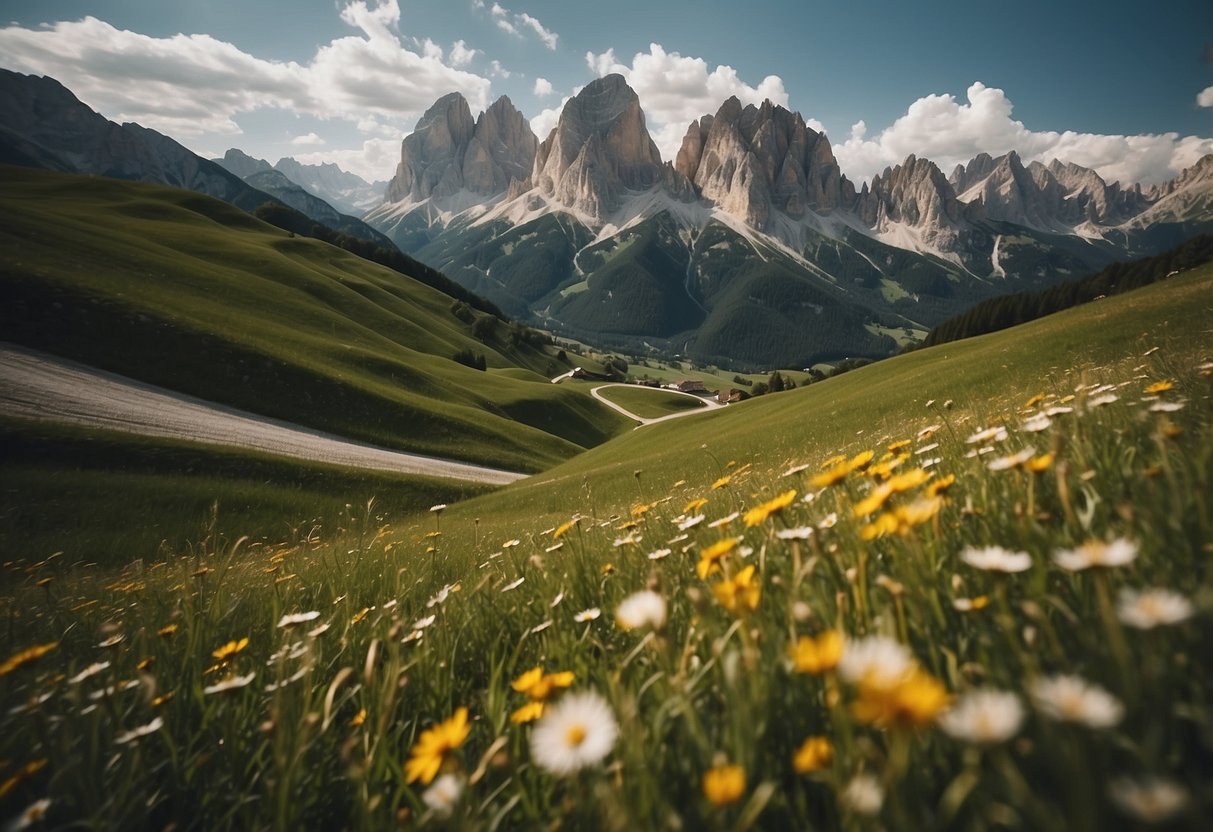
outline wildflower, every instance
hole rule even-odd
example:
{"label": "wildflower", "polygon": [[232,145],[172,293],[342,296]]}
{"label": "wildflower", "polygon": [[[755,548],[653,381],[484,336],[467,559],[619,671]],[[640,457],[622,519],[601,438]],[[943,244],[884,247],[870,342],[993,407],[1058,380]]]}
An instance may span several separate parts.
{"label": "wildflower", "polygon": [[1022,466],[1032,458],[1036,450],[1031,447],[1027,447],[1016,453],[991,460],[987,465],[987,469],[991,471],[999,471],[1010,470]]}
{"label": "wildflower", "polygon": [[966,444],[978,444],[993,441],[997,442],[1006,441],[1008,434],[1005,427],[1001,426],[996,426],[980,430],[973,434],[966,439]]}
{"label": "wildflower", "polygon": [[419,780],[424,784],[429,785],[437,775],[447,755],[459,747],[469,735],[468,712],[467,707],[459,707],[452,717],[422,732],[418,740],[411,749],[411,757],[406,763],[406,782],[410,784]]}
{"label": "wildflower", "polygon": [[357,714],[350,720],[350,726],[355,727],[361,726],[365,721],[367,713],[365,708],[361,708]]}
{"label": "wildflower", "polygon": [[58,646],[58,642],[51,642],[33,646],[17,652],[11,656],[0,665],[0,677],[7,675],[17,669],[41,658]]}
{"label": "wildflower", "polygon": [[872,636],[847,643],[838,664],[838,673],[848,683],[884,688],[891,688],[911,673],[915,667],[915,661],[907,648],[898,642],[884,636]]}
{"label": "wildflower", "polygon": [[738,542],[736,538],[730,538],[721,539],[701,551],[699,561],[697,565],[697,573],[700,579],[706,579],[708,575],[720,570],[719,561],[736,547]]}
{"label": "wildflower", "polygon": [[315,638],[327,631],[332,625],[328,623],[325,623],[314,628],[307,633],[309,638]]}
{"label": "wildflower", "polygon": [[731,479],[730,475],[723,475],[711,484],[711,490],[717,490],[728,485],[730,483]]}
{"label": "wildflower", "polygon": [[1138,553],[1136,544],[1124,538],[1118,538],[1109,542],[1093,539],[1085,542],[1077,548],[1057,551],[1054,555],[1055,562],[1061,567],[1069,571],[1079,571],[1094,567],[1114,567],[1127,565],[1135,559]]}
{"label": "wildflower", "polygon": [[450,815],[461,796],[464,786],[464,781],[461,776],[449,773],[438,777],[428,789],[422,795],[423,802],[439,817],[444,818]]}
{"label": "wildflower", "polygon": [[810,485],[814,488],[825,488],[836,484],[844,480],[850,470],[845,463],[841,463],[821,473],[814,475],[810,481]]}
{"label": "wildflower", "polygon": [[319,610],[306,612],[284,615],[277,624],[277,628],[286,628],[291,627],[314,620],[320,616]]}
{"label": "wildflower", "polygon": [[834,755],[834,749],[828,737],[822,736],[809,736],[794,753],[793,762],[794,771],[801,774],[807,774],[826,768],[832,763]]}
{"label": "wildflower", "polygon": [[698,514],[685,518],[677,523],[678,531],[686,531],[701,523],[706,519],[706,515],[702,514]]}
{"label": "wildflower", "polygon": [[876,815],[880,810],[885,795],[879,782],[875,777],[865,774],[861,774],[854,777],[847,785],[842,794],[842,800],[844,804],[857,813],[865,815]]}
{"label": "wildflower", "polygon": [[1118,616],[1124,624],[1139,629],[1151,629],[1160,625],[1169,625],[1179,623],[1192,616],[1194,610],[1191,603],[1184,595],[1165,589],[1149,589],[1141,591],[1121,589],[1118,606]]}
{"label": "wildflower", "polygon": [[447,599],[451,593],[460,591],[461,587],[459,583],[453,584],[445,584],[434,596],[427,600],[426,607],[431,608],[435,606],[443,604]]}
{"label": "wildflower", "polygon": [[1171,390],[1174,388],[1174,384],[1169,381],[1163,380],[1154,383],[1145,388],[1145,395],[1157,395]]}
{"label": "wildflower", "polygon": [[846,464],[848,472],[865,470],[873,459],[875,455],[873,451],[869,450],[860,453],[849,460]]}
{"label": "wildflower", "polygon": [[746,787],[746,777],[743,767],[727,764],[714,767],[703,774],[702,787],[705,798],[715,806],[724,806],[737,802],[744,795]]}
{"label": "wildflower", "polygon": [[712,587],[713,592],[721,606],[734,615],[743,615],[756,609],[761,597],[762,587],[754,580],[755,566],[751,564],[740,571],[731,579],[724,580]]}
{"label": "wildflower", "polygon": [[1032,563],[1030,555],[1024,552],[1013,552],[998,546],[990,546],[981,548],[967,547],[963,550],[960,557],[966,563],[978,569],[1007,573],[1015,573],[1022,572],[1030,568]]}
{"label": "wildflower", "polygon": [[1110,393],[1106,393],[1089,399],[1087,403],[1090,408],[1102,407],[1120,400],[1117,395]]}
{"label": "wildflower", "polygon": [[523,576],[510,583],[501,588],[501,592],[503,593],[511,591],[520,586],[525,580],[525,576]]}
{"label": "wildflower", "polygon": [[946,689],[938,680],[922,670],[915,668],[892,685],[873,684],[861,682],[859,689],[859,698],[854,704],[852,710],[858,721],[883,727],[896,726],[912,727],[929,724],[941,710],[947,707],[950,697]]}
{"label": "wildflower", "polygon": [[996,690],[976,690],[966,694],[947,712],[939,720],[944,731],[954,738],[967,742],[987,745],[1003,742],[1015,736],[1024,720],[1024,709],[1018,696],[1012,693]]}
{"label": "wildflower", "polygon": [[668,557],[672,552],[672,550],[668,548],[659,548],[648,554],[646,559],[653,560],[659,560]]}
{"label": "wildflower", "polygon": [[1051,452],[1033,458],[1024,463],[1025,470],[1038,474],[1043,473],[1053,467],[1055,460],[1055,455]]}
{"label": "wildflower", "polygon": [[791,489],[766,502],[747,511],[743,517],[746,529],[760,524],[769,518],[772,514],[776,514],[793,502],[797,494],[796,489]]}
{"label": "wildflower", "polygon": [[564,776],[598,763],[610,753],[616,741],[619,729],[610,706],[599,694],[591,691],[568,694],[545,712],[532,733],[530,743],[532,756],[539,767],[557,776]]}
{"label": "wildflower", "polygon": [[837,512],[831,512],[824,517],[817,525],[818,530],[824,530],[832,528],[837,524]]}
{"label": "wildflower", "polygon": [[530,701],[514,711],[511,715],[510,720],[515,724],[524,724],[535,720],[542,716],[545,706],[543,701]]}
{"label": "wildflower", "polygon": [[557,527],[554,531],[552,536],[554,540],[558,540],[566,534],[580,521],[581,517],[574,517]]}
{"label": "wildflower", "polygon": [[975,598],[959,598],[953,599],[952,604],[953,608],[960,612],[980,611],[989,605],[989,596],[979,596]]}
{"label": "wildflower", "polygon": [[896,453],[901,450],[907,448],[913,443],[907,439],[894,442],[887,446],[887,451],[891,453]]}
{"label": "wildflower", "polygon": [[532,700],[541,701],[546,700],[555,689],[568,687],[574,682],[574,674],[569,671],[558,672],[553,674],[545,674],[541,666],[537,666],[518,677],[510,686],[516,691],[528,695]]}
{"label": "wildflower", "polygon": [[689,515],[697,511],[708,503],[707,498],[698,498],[687,503],[682,512],[685,515]]}
{"label": "wildflower", "polygon": [[6,826],[6,832],[18,832],[26,829],[39,822],[43,821],[51,805],[51,800],[47,798],[42,798],[29,805],[26,809]]}
{"label": "wildflower", "polygon": [[1029,409],[1042,402],[1045,398],[1043,393],[1032,396],[1024,405],[1024,409]]}
{"label": "wildflower", "polygon": [[834,670],[838,665],[843,654],[844,638],[840,631],[831,629],[823,632],[818,637],[802,636],[790,650],[792,657],[794,671],[798,673],[821,674]]}
{"label": "wildflower", "polygon": [[1148,411],[1158,413],[1168,413],[1182,410],[1186,405],[1182,402],[1167,402],[1159,401],[1151,404]]}
{"label": "wildflower", "polygon": [[1110,797],[1120,810],[1147,824],[1162,824],[1174,818],[1187,806],[1189,795],[1185,788],[1172,780],[1156,777],[1150,777],[1143,780],[1134,781],[1126,778],[1119,778],[1110,784],[1108,790]]}
{"label": "wildflower", "polygon": [[359,623],[364,620],[372,608],[370,607],[365,607],[353,616],[350,622],[351,626]]}
{"label": "wildflower", "polygon": [[935,497],[946,491],[955,483],[956,479],[954,474],[950,474],[931,483],[927,489],[927,497]]}
{"label": "wildflower", "polygon": [[1048,717],[1057,720],[1078,723],[1094,728],[1111,727],[1119,722],[1123,713],[1123,707],[1113,694],[1074,675],[1060,675],[1039,680],[1032,686],[1031,695],[1038,709]]}
{"label": "wildflower", "polygon": [[149,723],[135,728],[121,734],[114,740],[118,744],[125,744],[159,730],[163,725],[163,719],[158,716]]}
{"label": "wildflower", "polygon": [[708,524],[708,528],[713,529],[719,528],[730,524],[740,516],[738,512],[733,512],[733,513],[717,519]]}
{"label": "wildflower", "polygon": [[574,621],[578,623],[583,623],[595,620],[600,617],[601,613],[600,609],[596,607],[588,608],[574,615]]}
{"label": "wildflower", "polygon": [[216,649],[212,652],[212,656],[218,661],[222,662],[227,660],[236,654],[244,650],[247,646],[249,642],[248,637],[241,638],[243,639],[230,641],[226,644]]}
{"label": "wildflower", "polygon": [[94,676],[109,667],[111,663],[109,661],[92,663],[88,666],[67,680],[69,684],[78,684]]}
{"label": "wildflower", "polygon": [[632,594],[622,601],[616,611],[616,622],[623,629],[628,631],[648,626],[658,631],[665,625],[667,613],[666,601],[660,594],[650,590],[643,590]]}
{"label": "wildflower", "polygon": [[178,629],[178,624],[172,623],[161,628],[157,631],[157,635],[161,637],[169,637],[176,633]]}
{"label": "wildflower", "polygon": [[232,676],[213,685],[208,686],[203,689],[204,694],[209,695],[225,692],[238,689],[245,687],[251,683],[255,677],[255,672],[251,672],[246,676]]}
{"label": "wildflower", "polygon": [[812,536],[816,530],[811,526],[802,526],[800,527],[784,529],[776,531],[776,537],[781,540],[806,540]]}
{"label": "wildflower", "polygon": [[1021,424],[1020,430],[1024,432],[1041,432],[1048,429],[1052,423],[1048,415],[1044,414],[1038,414],[1028,419]]}

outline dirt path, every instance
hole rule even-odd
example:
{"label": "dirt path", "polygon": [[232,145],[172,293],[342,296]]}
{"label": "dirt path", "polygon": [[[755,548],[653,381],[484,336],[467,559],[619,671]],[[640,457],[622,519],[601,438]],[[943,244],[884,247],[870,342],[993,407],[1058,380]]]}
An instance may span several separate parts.
{"label": "dirt path", "polygon": [[24,348],[0,344],[0,414],[255,450],[286,457],[371,470],[427,476],[501,485],[521,479],[527,475],[458,462],[389,450],[215,404]]}
{"label": "dirt path", "polygon": [[631,412],[600,394],[600,390],[612,387],[628,387],[634,389],[646,389],[627,384],[605,384],[591,389],[591,394],[594,398],[625,416],[640,423],[640,427],[673,419],[709,412],[722,406],[717,402],[707,398],[680,391],[662,388],[658,392],[687,396],[703,402],[705,406],[697,409],[682,411],[655,418],[645,418]]}

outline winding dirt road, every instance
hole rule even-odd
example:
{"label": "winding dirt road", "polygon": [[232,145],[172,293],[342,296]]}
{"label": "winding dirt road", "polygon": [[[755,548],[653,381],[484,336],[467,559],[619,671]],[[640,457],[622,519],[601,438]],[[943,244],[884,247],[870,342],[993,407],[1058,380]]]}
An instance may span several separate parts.
{"label": "winding dirt road", "polygon": [[250,449],[291,458],[373,470],[502,485],[524,478],[524,474],[385,449],[215,404],[45,354],[0,343],[0,414],[11,416],[115,430],[130,433]]}
{"label": "winding dirt road", "polygon": [[676,412],[656,418],[645,418],[635,414],[605,397],[599,391],[613,387],[626,387],[632,389],[648,389],[634,385],[618,383],[611,383],[592,388],[590,392],[593,397],[607,406],[623,415],[640,423],[639,427],[674,419],[704,413],[723,406],[709,398],[666,388],[660,388],[658,392],[687,396],[703,403],[706,406],[696,409]]}

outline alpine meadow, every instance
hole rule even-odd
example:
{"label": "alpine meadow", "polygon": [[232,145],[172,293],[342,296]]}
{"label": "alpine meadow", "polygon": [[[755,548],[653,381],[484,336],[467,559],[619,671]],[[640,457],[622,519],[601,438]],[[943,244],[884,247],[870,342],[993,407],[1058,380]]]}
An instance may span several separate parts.
{"label": "alpine meadow", "polygon": [[856,8],[768,0],[706,13],[694,3],[401,3],[396,0],[179,4],[15,3],[0,31],[0,817],[5,830],[923,830],[1053,832],[1213,828],[1213,74],[1209,62],[1213,9],[1185,0],[1161,10],[1028,2],[1013,15],[946,2],[921,10],[884,2]]}

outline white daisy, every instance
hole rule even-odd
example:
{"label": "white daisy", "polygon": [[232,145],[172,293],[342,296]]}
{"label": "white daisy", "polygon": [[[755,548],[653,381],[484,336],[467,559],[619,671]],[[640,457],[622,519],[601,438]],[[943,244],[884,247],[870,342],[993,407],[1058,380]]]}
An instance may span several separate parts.
{"label": "white daisy", "polygon": [[817,528],[820,530],[831,529],[837,522],[838,516],[836,512],[832,512],[827,515],[818,523]]}
{"label": "white daisy", "polygon": [[1087,403],[1089,408],[1093,408],[1105,406],[1120,400],[1117,395],[1110,393],[1104,394],[1095,396],[1089,399]]}
{"label": "white daisy", "polygon": [[1011,573],[1023,572],[1032,566],[1031,556],[1024,552],[1013,552],[998,546],[982,547],[968,547],[963,550],[960,557],[966,563],[981,570]]}
{"label": "white daisy", "polygon": [[1163,823],[1173,818],[1186,807],[1189,797],[1187,789],[1172,780],[1155,777],[1151,777],[1143,780],[1135,781],[1120,777],[1108,786],[1109,795],[1114,803],[1124,812],[1147,824],[1156,824]]}
{"label": "white daisy", "polygon": [[672,550],[668,548],[661,548],[647,554],[647,558],[650,560],[659,560],[669,556]]}
{"label": "white daisy", "polygon": [[508,592],[517,588],[525,581],[525,577],[519,577],[518,579],[502,587],[501,592],[503,593]]}
{"label": "white daisy", "polygon": [[1021,466],[1030,460],[1035,453],[1035,449],[1031,447],[1027,447],[1016,453],[994,459],[987,463],[987,469],[991,471],[998,471],[1009,470]]}
{"label": "white daisy", "polygon": [[250,684],[256,676],[254,671],[245,676],[233,676],[210,686],[204,687],[204,694],[209,695],[242,688]]}
{"label": "white daisy", "polygon": [[595,620],[601,616],[601,609],[596,607],[590,607],[574,615],[574,621],[578,623],[583,623]]}
{"label": "white daisy", "polygon": [[1068,406],[1060,405],[1059,405],[1048,408],[1043,414],[1048,417],[1056,417],[1056,416],[1069,414],[1073,412],[1073,408]]}
{"label": "white daisy", "polygon": [[865,774],[861,774],[854,777],[847,785],[842,794],[842,802],[858,814],[867,815],[875,815],[879,812],[883,802],[884,792],[879,782],[875,777]]}
{"label": "white daisy", "polygon": [[9,832],[18,832],[29,828],[34,824],[44,820],[51,803],[50,798],[43,798],[31,804],[19,815],[12,820],[5,828]]}
{"label": "white daisy", "polygon": [[149,723],[135,728],[121,734],[114,740],[118,744],[125,744],[159,730],[163,725],[163,721],[162,717],[157,717]]}
{"label": "white daisy", "polygon": [[642,590],[627,597],[621,602],[616,611],[616,620],[621,629],[630,630],[648,627],[659,630],[664,626],[667,614],[666,602],[663,596],[651,590]]}
{"label": "white daisy", "polygon": [[284,615],[277,624],[277,628],[285,628],[294,626],[314,620],[321,615],[317,610],[307,612]]}
{"label": "white daisy", "polygon": [[815,530],[812,526],[804,526],[795,528],[781,529],[776,532],[776,538],[783,540],[805,540],[809,538],[814,534]]}
{"label": "white daisy", "polygon": [[422,630],[432,625],[436,619],[436,615],[431,614],[418,620],[412,625],[414,630]]}
{"label": "white daisy", "polygon": [[977,444],[991,441],[1000,442],[1006,440],[1008,436],[1006,428],[1002,426],[995,426],[980,430],[970,436],[965,440],[967,444]]}
{"label": "white daisy", "polygon": [[1183,409],[1185,405],[1183,402],[1172,402],[1158,401],[1149,406],[1149,411],[1154,412],[1175,412]]}
{"label": "white daisy", "polygon": [[96,675],[110,666],[110,662],[99,662],[91,664],[67,680],[69,684],[78,684],[83,681]]}
{"label": "white daisy", "polygon": [[539,767],[554,775],[565,776],[602,761],[611,751],[616,741],[619,729],[610,706],[600,695],[591,690],[566,694],[554,706],[546,707],[531,736],[530,746],[533,759]]}
{"label": "white daisy", "polygon": [[1121,589],[1118,606],[1118,616],[1125,625],[1139,629],[1151,629],[1157,626],[1180,623],[1193,615],[1193,605],[1184,595],[1165,589],[1148,589],[1141,591]]}
{"label": "white daisy", "polygon": [[680,531],[685,531],[701,523],[706,519],[706,515],[702,514],[698,514],[690,517],[685,518],[677,523],[677,526]]}
{"label": "white daisy", "polygon": [[1077,548],[1057,551],[1054,555],[1055,562],[1064,569],[1071,571],[1079,571],[1094,567],[1114,567],[1127,565],[1135,559],[1138,553],[1136,544],[1124,538],[1117,538],[1109,542],[1093,539],[1085,542]]}
{"label": "white daisy", "polygon": [[1050,418],[1045,414],[1038,414],[1022,422],[1020,430],[1024,432],[1041,432],[1048,429],[1052,424]]}
{"label": "white daisy", "polygon": [[1104,728],[1116,725],[1123,715],[1123,706],[1111,693],[1075,675],[1059,675],[1040,679],[1033,684],[1031,694],[1038,709],[1046,716],[1052,719],[1082,724],[1094,728]]}
{"label": "white daisy", "polygon": [[939,720],[943,730],[956,739],[977,744],[991,744],[1003,742],[1015,736],[1024,720],[1024,709],[1018,696],[1013,693],[996,690],[976,690],[966,694],[948,711]]}
{"label": "white daisy", "polygon": [[846,642],[838,666],[838,673],[845,681],[855,684],[862,684],[883,689],[891,688],[912,672],[915,666],[915,661],[909,650],[899,642],[884,636],[871,636],[860,640]]}
{"label": "white daisy", "polygon": [[423,794],[422,798],[425,803],[437,816],[445,818],[450,815],[461,796],[464,786],[464,781],[462,777],[455,774],[448,773],[439,776]]}
{"label": "white daisy", "polygon": [[429,510],[431,512],[440,512],[446,508],[447,508],[447,504],[437,504],[430,507]]}

